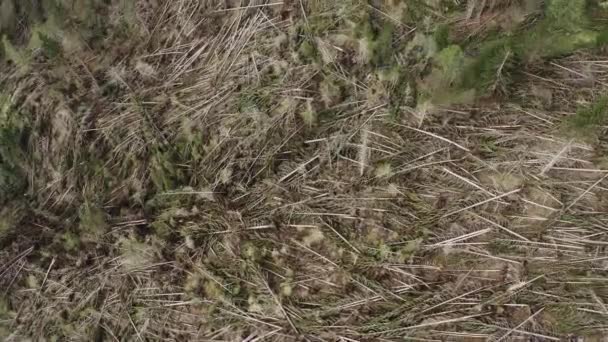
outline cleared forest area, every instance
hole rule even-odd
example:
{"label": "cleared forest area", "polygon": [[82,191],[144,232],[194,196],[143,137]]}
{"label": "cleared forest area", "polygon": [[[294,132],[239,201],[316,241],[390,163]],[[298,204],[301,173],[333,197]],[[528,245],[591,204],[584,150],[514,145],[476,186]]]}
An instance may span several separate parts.
{"label": "cleared forest area", "polygon": [[131,0],[0,0],[0,341],[388,341],[605,341],[608,333],[608,1],[590,0]]}

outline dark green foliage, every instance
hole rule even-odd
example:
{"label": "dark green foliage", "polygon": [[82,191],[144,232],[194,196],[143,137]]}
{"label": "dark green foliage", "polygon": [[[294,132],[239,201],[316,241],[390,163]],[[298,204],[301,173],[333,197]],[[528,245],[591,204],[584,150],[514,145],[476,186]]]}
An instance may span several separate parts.
{"label": "dark green foliage", "polygon": [[318,60],[319,57],[318,52],[316,45],[312,42],[312,40],[307,37],[301,43],[298,49],[298,53],[302,61],[310,63]]}
{"label": "dark green foliage", "polygon": [[447,86],[458,86],[461,80],[465,62],[464,54],[459,45],[451,45],[440,51],[435,60],[442,72],[443,80]]}
{"label": "dark green foliage", "polygon": [[569,118],[566,122],[566,129],[573,134],[585,137],[593,136],[598,127],[606,122],[608,118],[608,96],[603,96],[590,106],[581,108],[577,111],[575,115]]}
{"label": "dark green foliage", "polygon": [[42,49],[47,56],[47,57],[52,58],[59,56],[61,54],[61,50],[62,48],[60,43],[54,39],[44,34],[39,32],[38,35],[42,43]]}
{"label": "dark green foliage", "polygon": [[507,41],[499,40],[491,44],[486,44],[481,47],[476,57],[466,57],[461,47],[457,45],[450,45],[434,56],[434,67],[432,71],[426,78],[418,98],[419,103],[426,100],[436,104],[470,103],[478,96],[488,95],[499,88],[504,89],[505,83],[509,78],[508,74],[513,54],[506,43]]}
{"label": "dark green foliage", "polygon": [[463,84],[466,89],[475,89],[482,93],[496,81],[498,71],[507,61],[512,55],[511,42],[507,39],[501,39],[496,41],[488,43],[481,47],[479,54],[472,63],[469,64],[464,73],[464,77]]}
{"label": "dark green foliage", "polygon": [[407,23],[418,23],[422,21],[425,17],[430,14],[432,9],[425,1],[417,0],[412,0],[408,2],[407,10],[405,11],[403,21]]}
{"label": "dark green foliage", "polygon": [[180,184],[184,184],[185,180],[183,171],[179,167],[179,156],[171,151],[163,151],[157,150],[151,158],[150,173],[152,183],[154,184],[156,191],[160,192],[175,189]]}
{"label": "dark green foliage", "polygon": [[385,24],[374,37],[373,41],[371,43],[372,57],[371,61],[373,65],[378,66],[389,65],[392,63],[393,55],[392,39],[393,35],[394,27],[391,23],[385,23]]}
{"label": "dark green foliage", "polygon": [[392,64],[393,58],[393,35],[395,28],[391,22],[387,22],[374,18],[368,13],[364,13],[357,18],[357,26],[354,31],[355,38],[360,39],[364,39],[367,44],[368,49],[370,53],[370,64],[375,67],[386,66]]}
{"label": "dark green foliage", "polygon": [[445,48],[450,44],[449,37],[449,26],[445,24],[441,25],[439,25],[437,29],[434,31],[433,36],[439,50],[441,50]]}
{"label": "dark green foliage", "polygon": [[356,12],[352,14],[352,19],[356,26],[353,29],[353,34],[354,38],[358,39],[365,38],[372,39],[374,34],[374,30],[371,17],[367,11],[362,10]]}
{"label": "dark green foliage", "polygon": [[25,147],[28,136],[28,130],[25,119],[12,109],[9,98],[0,95],[0,204],[13,198],[23,190],[26,184],[23,174],[22,164],[25,158]]}
{"label": "dark green foliage", "polygon": [[4,203],[9,200],[17,196],[23,190],[26,185],[26,183],[21,173],[21,170],[16,167],[13,167],[5,165],[3,160],[0,160],[3,165],[0,166],[0,203]]}
{"label": "dark green foliage", "polygon": [[[514,64],[519,61],[527,62],[542,58],[549,58],[571,53],[579,48],[597,45],[608,40],[587,29],[589,21],[586,11],[586,0],[551,0],[546,4],[545,13],[545,18],[531,28],[512,36],[496,37],[479,45],[477,55],[471,59],[463,73],[462,89],[475,89],[478,95],[483,95],[490,91],[505,90],[509,83]],[[443,41],[442,34],[436,32],[438,45]]]}
{"label": "dark green foliage", "polygon": [[603,96],[595,103],[591,107],[580,109],[577,113],[570,121],[573,127],[582,129],[602,124],[605,121],[608,107],[608,96]]}
{"label": "dark green foliage", "polygon": [[[588,0],[552,0],[547,2],[544,13],[545,17],[534,26],[512,37],[512,48],[520,59],[530,61],[542,58],[551,58],[571,53],[580,48],[591,47],[601,44],[607,38],[602,38],[602,34],[595,31],[596,27],[592,27],[590,16],[588,12]],[[598,28],[606,25],[600,24]]]}
{"label": "dark green foliage", "polygon": [[608,43],[608,30],[602,30],[598,35],[596,38],[596,47],[601,48],[605,47]]}
{"label": "dark green foliage", "polygon": [[597,34],[595,31],[583,30],[571,33],[569,32],[565,33],[561,32],[550,23],[546,22],[541,22],[532,29],[513,38],[513,48],[517,54],[525,61],[532,61],[544,58],[551,58],[569,54],[581,48],[597,46]]}

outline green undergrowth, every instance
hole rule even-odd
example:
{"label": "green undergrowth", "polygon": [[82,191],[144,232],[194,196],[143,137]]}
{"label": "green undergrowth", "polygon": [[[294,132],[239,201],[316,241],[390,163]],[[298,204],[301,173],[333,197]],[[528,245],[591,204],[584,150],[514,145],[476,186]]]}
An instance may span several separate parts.
{"label": "green undergrowth", "polygon": [[5,203],[0,205],[0,241],[4,238],[9,234],[12,233],[12,229],[24,218],[25,212],[25,206],[22,202],[14,201],[10,203]]}
{"label": "green undergrowth", "polygon": [[394,27],[389,21],[379,28],[375,28],[367,22],[363,25],[364,27],[363,38],[370,53],[369,60],[372,66],[380,67],[392,64],[394,53],[393,44],[392,40],[393,40]]}
{"label": "green undergrowth", "polygon": [[584,106],[578,109],[575,114],[567,119],[564,123],[563,127],[566,133],[576,138],[587,140],[596,138],[601,126],[608,123],[608,96],[604,95],[588,106]]}
{"label": "green undergrowth", "polygon": [[524,31],[512,38],[513,51],[524,60],[531,61],[543,58],[552,58],[571,53],[580,48],[595,47],[602,27],[594,27],[587,12],[587,0],[552,0],[546,5],[545,18],[531,29]]}
{"label": "green undergrowth", "polygon": [[448,45],[449,40],[443,28],[438,28],[434,35],[436,47],[443,47],[434,57],[434,67],[423,85],[421,100],[429,100],[436,104],[453,104],[471,101],[477,97],[491,95],[508,89],[515,65],[554,58],[572,53],[579,49],[600,47],[608,40],[608,26],[597,20],[592,20],[589,13],[590,4],[585,0],[553,0],[546,3],[543,18],[530,27],[522,28],[513,32],[497,33],[480,42]]}
{"label": "green undergrowth", "polygon": [[[50,291],[66,260],[88,258],[66,268],[78,270],[108,255],[113,273],[117,264],[120,279],[148,287],[165,284],[168,295],[181,294],[166,307],[192,306],[197,319],[222,313],[227,306],[263,322],[290,315],[301,333],[315,333],[319,326],[352,326],[358,332],[381,332],[435,322],[406,312],[409,308],[428,309],[430,319],[444,320],[444,300],[455,294],[441,292],[457,282],[455,293],[471,285],[472,278],[490,285],[523,283],[535,276],[519,275],[518,267],[502,267],[503,258],[488,259],[463,253],[486,249],[493,255],[517,255],[529,250],[517,240],[493,241],[490,234],[464,242],[467,220],[444,225],[454,209],[477,202],[476,194],[439,177],[423,170],[444,157],[426,153],[446,141],[420,140],[383,118],[385,110],[395,122],[418,105],[448,105],[472,103],[487,94],[504,93],[516,82],[516,67],[537,59],[544,60],[597,44],[600,38],[581,1],[548,0],[543,18],[528,27],[470,42],[454,40],[444,18],[463,8],[454,1],[387,1],[388,13],[381,13],[366,1],[305,1],[306,17],[293,16],[293,28],[266,43],[263,32],[241,49],[225,52],[218,37],[217,49],[191,56],[187,52],[177,67],[192,76],[180,77],[170,52],[146,59],[159,78],[140,77],[130,68],[160,46],[143,44],[127,55],[94,44],[101,37],[111,44],[117,43],[104,34],[103,11],[96,13],[100,0],[61,0],[53,11],[67,11],[39,18],[29,26],[31,36],[23,42],[7,34],[3,37],[4,55],[24,72],[17,81],[42,68],[68,70],[71,53],[88,46],[79,58],[93,61],[73,70],[84,90],[53,99],[31,96],[33,118],[13,107],[10,96],[0,96],[0,237],[15,227],[35,226],[43,241],[28,259],[57,257],[38,272],[26,278],[29,290],[40,289],[37,299],[64,298]],[[492,133],[459,135],[455,141],[465,138],[476,156],[494,162],[507,156],[511,140],[498,133],[504,128],[489,120]],[[602,97],[565,121],[564,128],[581,135],[597,132],[607,119],[608,97]],[[148,339],[153,333],[152,308],[128,285],[117,285],[130,296],[125,310],[130,316],[126,327]],[[99,314],[99,308],[85,301],[47,326],[61,325],[58,336],[85,336],[77,325]],[[208,67],[222,59],[231,65],[217,81],[237,90],[213,106],[206,103]],[[584,323],[582,314],[555,306],[546,310],[565,320],[550,323],[559,334],[568,334]],[[507,181],[502,169],[487,175],[479,171],[480,185],[502,189]],[[443,127],[425,121],[420,129],[441,137],[444,129],[465,130],[445,120]],[[370,314],[338,322],[344,312],[340,300],[357,313],[359,302]],[[8,333],[2,324],[13,317],[0,296],[0,341]],[[89,77],[102,88],[112,81],[115,94],[89,94]],[[65,103],[70,122],[46,122]],[[248,22],[247,11],[224,30],[232,30]],[[187,46],[185,41],[160,41],[162,49]],[[30,185],[29,207],[15,200]],[[96,63],[93,52],[112,62],[83,71]],[[55,150],[51,153],[36,144],[47,137]],[[225,326],[225,315],[202,323]],[[121,2],[126,18],[135,11],[126,0]],[[504,280],[494,277],[494,271],[518,275]],[[399,295],[404,303],[374,299]],[[342,168],[358,158],[362,169]],[[92,107],[90,115],[75,111],[75,106]],[[176,75],[177,84],[165,85],[165,76]],[[410,159],[419,162],[420,171],[409,170]],[[65,94],[77,86],[57,84]],[[212,41],[205,30],[200,42]],[[193,58],[204,64],[182,64]],[[322,276],[309,282],[311,271]],[[332,196],[318,196],[327,187]],[[363,218],[352,225],[350,215]],[[248,68],[247,55],[257,64]],[[28,218],[24,206],[37,216]],[[70,36],[80,26],[82,35]],[[544,36],[557,47],[539,40]]]}
{"label": "green undergrowth", "polygon": [[17,111],[13,107],[8,96],[0,94],[0,205],[22,193],[26,185],[24,178],[23,168],[26,157],[26,145],[29,132],[28,122],[28,118]]}
{"label": "green undergrowth", "polygon": [[[439,6],[431,7],[423,1],[414,1],[405,6],[398,1],[391,5],[403,23],[421,23],[420,32],[408,33],[407,29],[373,10],[364,2],[354,0],[337,4],[315,2],[307,19],[297,23],[291,48],[295,51],[300,64],[316,64],[319,75],[315,91],[320,95],[321,103],[313,107],[309,102],[300,108],[299,114],[305,125],[311,128],[334,113],[330,108],[347,100],[350,90],[348,81],[334,75],[333,61],[323,56],[317,38],[322,38],[349,53],[362,55],[361,60],[355,58],[349,71],[358,82],[373,84],[369,87],[378,92],[370,95],[370,99],[388,102],[390,112],[395,118],[404,106],[412,107],[423,104],[445,105],[475,102],[476,98],[507,89],[511,83],[514,66],[529,60],[550,58],[573,52],[578,48],[595,46],[603,36],[593,26],[585,0],[553,0],[547,2],[543,18],[532,26],[504,35],[497,34],[486,40],[471,44],[451,40],[449,24],[429,25],[436,13],[450,14],[457,10],[449,1],[438,2]],[[18,45],[6,31],[2,41],[4,56],[26,71],[31,62],[34,51],[41,51],[51,59],[82,48],[87,43],[102,36],[108,25],[103,19],[103,0],[58,0],[49,3],[37,14],[30,17],[30,36],[26,44]],[[206,145],[195,135],[183,134],[174,142],[175,148],[149,147],[150,154],[146,159],[150,166],[150,189],[139,195],[140,199],[191,184],[193,175],[188,166],[201,159],[213,146]],[[0,202],[20,193],[26,186],[23,175],[24,146],[29,134],[27,120],[4,107],[0,121],[0,159]],[[103,155],[82,153],[78,171],[101,184],[92,188],[102,193],[115,187],[121,175],[113,174],[103,162]],[[272,101],[271,91],[258,90],[241,93],[237,101],[239,112],[269,111]],[[568,122],[574,131],[585,131],[601,124],[598,105],[581,111]],[[133,21],[134,9],[130,1],[116,1],[125,22]],[[277,71],[272,83],[283,73]],[[4,0],[2,6],[8,6],[9,0]]]}
{"label": "green undergrowth", "polygon": [[27,205],[24,194],[25,194],[28,186],[26,169],[28,162],[28,141],[30,134],[30,118],[19,111],[14,107],[9,96],[0,92],[0,241],[13,231],[13,230],[24,217],[25,209]]}
{"label": "green undergrowth", "polygon": [[[392,78],[400,81],[389,88],[390,96],[391,112],[398,112],[401,105],[412,102],[394,97],[396,89],[404,97],[411,96],[413,80],[420,79],[415,90],[418,103],[446,104],[469,103],[490,92],[507,88],[510,81],[508,74],[515,62],[523,58],[523,51],[537,43],[533,41],[522,43],[518,46],[514,43],[527,35],[522,32],[521,37],[500,37],[481,42],[478,46],[471,46],[450,41],[450,26],[445,24],[429,25],[433,17],[439,13],[450,16],[459,8],[451,2],[439,2],[433,6],[423,1],[415,1],[404,4],[398,1],[389,5],[391,20],[365,6],[353,4],[352,8],[328,5],[317,8],[318,13],[312,12],[311,17],[304,27],[303,38],[297,49],[299,56],[304,63],[312,63],[323,64],[328,62],[323,57],[316,37],[333,38],[326,32],[340,32],[342,45],[357,50],[352,52],[360,56],[357,64],[351,71],[363,74],[372,70],[401,70],[402,75]],[[395,18],[406,24],[416,23],[421,25],[411,40],[405,43],[399,41],[404,33],[404,27],[395,25]],[[561,19],[554,25],[561,25],[565,21],[569,23],[568,30],[578,25],[577,16]],[[553,16],[559,16],[557,0],[555,6],[547,10]],[[339,18],[331,14],[330,8],[341,14]],[[565,47],[563,51],[571,51],[571,47]],[[398,62],[396,56],[404,57]]]}

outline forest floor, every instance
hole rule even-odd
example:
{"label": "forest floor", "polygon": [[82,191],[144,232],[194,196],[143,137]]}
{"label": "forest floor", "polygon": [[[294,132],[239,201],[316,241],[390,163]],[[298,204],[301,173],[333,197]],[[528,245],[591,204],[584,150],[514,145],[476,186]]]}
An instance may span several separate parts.
{"label": "forest floor", "polygon": [[608,2],[595,0],[171,0],[0,0],[0,341],[607,341],[608,329]]}

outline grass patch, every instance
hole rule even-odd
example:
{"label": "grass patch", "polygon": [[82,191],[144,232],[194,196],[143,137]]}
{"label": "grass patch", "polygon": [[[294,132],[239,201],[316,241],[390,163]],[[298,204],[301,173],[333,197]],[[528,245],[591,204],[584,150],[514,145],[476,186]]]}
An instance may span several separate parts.
{"label": "grass patch", "polygon": [[546,5],[543,19],[530,29],[522,31],[511,38],[513,48],[518,57],[526,61],[532,61],[541,58],[551,58],[571,53],[578,49],[588,47],[595,47],[599,34],[593,26],[588,11],[588,0],[550,0]]}
{"label": "grass patch", "polygon": [[475,89],[480,93],[492,88],[501,74],[508,72],[509,62],[513,57],[513,51],[511,47],[511,43],[509,39],[503,39],[485,44],[480,50],[479,54],[474,60],[469,63],[464,74],[463,87],[470,89]]}
{"label": "grass patch", "polygon": [[598,31],[594,29],[588,13],[586,0],[565,1],[561,0],[548,1],[545,7],[544,18],[530,28],[523,28],[511,34],[495,34],[490,38],[478,43],[465,46],[466,51],[472,53],[465,57],[458,50],[457,45],[445,46],[447,42],[447,33],[440,27],[435,31],[434,38],[438,47],[443,47],[434,58],[438,67],[428,76],[431,86],[428,93],[436,93],[438,79],[448,80],[449,87],[439,87],[441,96],[432,96],[434,104],[461,103],[463,93],[474,91],[476,97],[490,95],[497,91],[505,93],[509,87],[515,65],[522,62],[529,63],[542,59],[554,58],[572,53],[579,49],[600,46],[606,38],[599,25]]}
{"label": "grass patch", "polygon": [[600,127],[608,122],[608,96],[603,96],[590,105],[582,107],[577,110],[576,114],[568,118],[564,124],[564,128],[567,133],[576,137],[587,138],[595,137]]}
{"label": "grass patch", "polygon": [[548,26],[561,32],[572,33],[578,32],[585,29],[589,24],[589,20],[587,12],[587,0],[549,0],[546,5],[545,15]]}

